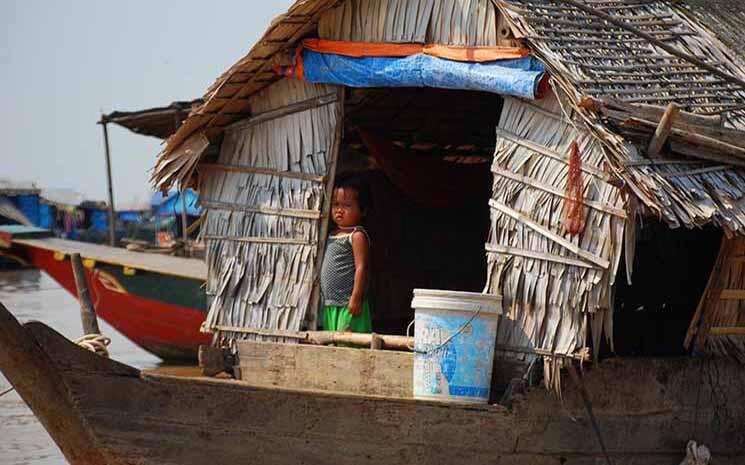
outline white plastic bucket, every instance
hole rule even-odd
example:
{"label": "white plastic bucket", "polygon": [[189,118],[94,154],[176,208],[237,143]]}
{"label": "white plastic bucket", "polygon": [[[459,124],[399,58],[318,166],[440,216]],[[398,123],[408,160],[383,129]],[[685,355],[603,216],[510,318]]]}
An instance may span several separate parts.
{"label": "white plastic bucket", "polygon": [[415,289],[412,306],[415,310],[413,396],[419,399],[480,403],[488,402],[490,386],[498,315],[501,314],[501,296],[468,292],[440,290]]}

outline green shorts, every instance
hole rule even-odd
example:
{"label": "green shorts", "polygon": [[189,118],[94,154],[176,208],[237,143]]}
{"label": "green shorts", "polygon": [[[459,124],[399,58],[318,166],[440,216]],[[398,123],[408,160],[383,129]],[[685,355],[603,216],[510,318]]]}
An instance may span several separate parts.
{"label": "green shorts", "polygon": [[372,329],[371,314],[369,302],[364,299],[360,315],[352,316],[347,306],[340,306],[328,305],[323,308],[321,320],[323,326],[326,331],[337,331],[341,332],[348,331],[359,333],[371,333]]}

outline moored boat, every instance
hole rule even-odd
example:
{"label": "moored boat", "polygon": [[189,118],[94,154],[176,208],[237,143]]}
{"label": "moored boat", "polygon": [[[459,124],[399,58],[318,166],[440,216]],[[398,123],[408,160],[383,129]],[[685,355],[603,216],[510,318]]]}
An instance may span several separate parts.
{"label": "moored boat", "polygon": [[72,253],[79,253],[83,259],[94,305],[98,315],[139,346],[165,360],[196,360],[198,345],[210,343],[211,336],[198,331],[206,315],[206,297],[201,285],[206,278],[206,268],[202,260],[128,251],[124,249],[54,238],[45,230],[16,226],[0,226],[0,250],[7,255],[43,270],[75,297],[77,293],[69,258]]}
{"label": "moored boat", "polygon": [[[0,368],[51,434],[71,464],[202,464],[206,463],[305,464],[444,464],[459,463],[580,465],[602,463],[602,455],[592,435],[577,387],[565,386],[562,400],[539,387],[515,399],[511,407],[437,402],[394,396],[270,386],[254,385],[248,376],[244,381],[177,376],[141,371],[82,349],[41,323],[32,322],[22,326],[0,305]],[[742,368],[732,361],[707,359],[610,359],[591,368],[584,379],[613,464],[678,464],[685,454],[686,442],[693,437],[708,445],[718,464],[741,464],[745,458],[745,409],[739,400],[745,384]],[[319,349],[356,352],[368,349]]]}

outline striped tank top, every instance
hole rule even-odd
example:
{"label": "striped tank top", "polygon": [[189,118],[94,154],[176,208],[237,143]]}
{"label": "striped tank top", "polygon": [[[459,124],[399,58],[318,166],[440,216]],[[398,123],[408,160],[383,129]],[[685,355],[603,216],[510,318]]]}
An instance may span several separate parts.
{"label": "striped tank top", "polygon": [[353,291],[354,285],[355,266],[352,245],[352,235],[356,232],[363,232],[370,245],[370,239],[364,228],[357,226],[351,232],[328,237],[320,277],[324,306],[347,306]]}

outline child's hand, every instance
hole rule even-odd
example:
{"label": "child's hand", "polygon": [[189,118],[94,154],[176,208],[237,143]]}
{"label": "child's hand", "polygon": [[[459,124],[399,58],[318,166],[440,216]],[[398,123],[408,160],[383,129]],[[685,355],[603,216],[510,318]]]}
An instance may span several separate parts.
{"label": "child's hand", "polygon": [[360,314],[362,310],[362,303],[361,299],[356,299],[353,297],[351,297],[348,306],[349,312],[350,312],[352,316],[356,316]]}

